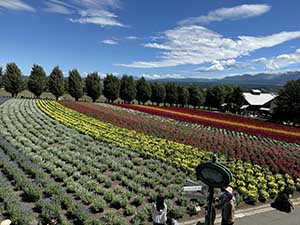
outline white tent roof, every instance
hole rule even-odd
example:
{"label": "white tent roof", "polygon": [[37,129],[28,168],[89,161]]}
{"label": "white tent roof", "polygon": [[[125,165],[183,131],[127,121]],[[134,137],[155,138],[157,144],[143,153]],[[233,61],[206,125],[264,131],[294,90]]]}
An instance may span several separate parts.
{"label": "white tent roof", "polygon": [[276,96],[275,94],[269,93],[251,94],[253,93],[244,92],[243,95],[246,101],[251,105],[257,105],[261,106],[274,99]]}

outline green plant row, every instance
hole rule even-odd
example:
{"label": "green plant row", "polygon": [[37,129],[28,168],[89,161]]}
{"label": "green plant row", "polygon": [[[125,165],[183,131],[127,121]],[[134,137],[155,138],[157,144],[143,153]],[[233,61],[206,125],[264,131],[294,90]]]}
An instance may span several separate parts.
{"label": "green plant row", "polygon": [[[41,113],[33,101],[27,100],[12,100],[12,102],[4,106],[5,110],[0,107],[0,109],[6,116],[0,120],[5,120],[1,128],[6,139],[27,154],[30,155],[34,162],[40,165],[58,182],[66,185],[66,191],[74,193],[77,197],[81,199],[85,208],[89,208],[93,212],[100,215],[100,221],[104,221],[108,213],[107,208],[117,208],[121,207],[122,216],[118,216],[118,212],[114,217],[109,217],[117,221],[123,217],[127,220],[131,220],[131,223],[141,224],[148,220],[151,207],[148,203],[153,201],[156,197],[158,191],[164,191],[171,201],[167,202],[174,211],[184,211],[185,205],[182,209],[176,210],[181,206],[176,207],[172,207],[176,199],[175,195],[180,195],[179,191],[187,175],[170,166],[155,160],[144,160],[136,153],[119,148],[109,144],[105,144],[94,140],[90,137],[79,133],[60,124]],[[118,184],[115,188],[111,184]],[[138,211],[138,213],[133,213],[133,211]],[[110,173],[109,177],[106,172]]]}

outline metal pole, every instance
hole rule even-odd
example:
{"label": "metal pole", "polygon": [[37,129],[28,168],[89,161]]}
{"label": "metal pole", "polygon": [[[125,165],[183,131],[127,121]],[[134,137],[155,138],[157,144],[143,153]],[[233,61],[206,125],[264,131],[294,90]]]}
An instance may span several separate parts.
{"label": "metal pole", "polygon": [[[214,189],[213,187],[209,187],[209,192],[208,207],[208,216],[207,225],[213,225],[212,216],[212,207],[213,201]],[[212,157],[212,162],[215,163],[217,159],[217,157],[215,153]]]}
{"label": "metal pole", "polygon": [[208,210],[208,216],[207,225],[213,225],[212,222],[212,207],[213,201],[214,189],[213,187],[209,187],[209,195]]}

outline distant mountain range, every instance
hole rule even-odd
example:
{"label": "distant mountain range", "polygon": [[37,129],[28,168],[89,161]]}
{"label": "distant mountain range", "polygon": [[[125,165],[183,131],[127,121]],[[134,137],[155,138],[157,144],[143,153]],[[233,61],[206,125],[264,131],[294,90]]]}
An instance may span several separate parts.
{"label": "distant mountain range", "polygon": [[253,75],[248,74],[232,76],[228,76],[224,78],[219,79],[199,78],[190,78],[178,79],[174,78],[158,79],[155,81],[164,82],[187,83],[196,83],[219,84],[226,84],[259,85],[266,85],[279,86],[283,86],[285,85],[287,81],[300,79],[300,71],[288,71],[290,72],[277,73],[271,74],[273,73],[261,73]]}

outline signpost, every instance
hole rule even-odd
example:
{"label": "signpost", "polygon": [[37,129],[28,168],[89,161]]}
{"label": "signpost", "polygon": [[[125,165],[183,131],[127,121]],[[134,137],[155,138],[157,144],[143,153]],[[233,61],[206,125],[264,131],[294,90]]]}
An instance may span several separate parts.
{"label": "signpost", "polygon": [[202,186],[200,185],[198,186],[185,186],[182,188],[184,192],[198,191],[202,191]]}
{"label": "signpost", "polygon": [[229,184],[232,180],[232,175],[230,170],[226,167],[218,163],[216,163],[217,158],[214,154],[213,157],[212,162],[209,162],[200,164],[196,167],[196,171],[197,179],[199,179],[203,182],[209,186],[208,213],[208,217],[207,224],[205,225],[212,225],[212,207],[214,191],[214,188],[222,188],[228,186]]}

